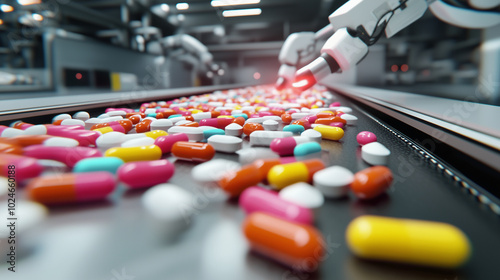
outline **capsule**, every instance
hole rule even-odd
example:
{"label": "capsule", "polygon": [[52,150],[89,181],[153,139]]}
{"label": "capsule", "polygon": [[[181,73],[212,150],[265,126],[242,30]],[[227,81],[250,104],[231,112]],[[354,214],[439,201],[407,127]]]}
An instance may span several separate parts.
{"label": "capsule", "polygon": [[294,270],[311,272],[317,269],[318,265],[324,257],[324,252],[325,242],[321,234],[314,228],[308,225],[300,224],[291,222],[263,213],[254,213],[246,217],[243,224],[243,231],[251,246],[252,250],[277,261],[294,269]]}
{"label": "capsule", "polygon": [[252,165],[256,167],[259,171],[258,175],[260,179],[260,181],[267,180],[267,176],[270,169],[276,165],[285,164],[289,163],[296,162],[296,159],[293,157],[279,157],[281,158],[276,158],[258,159],[252,162]]}
{"label": "capsule", "polygon": [[293,133],[294,134],[298,134],[302,133],[305,129],[305,127],[301,125],[297,124],[291,124],[284,127],[283,126],[283,131],[288,131]]}
{"label": "capsule", "polygon": [[154,145],[147,145],[149,146],[127,147],[117,147],[108,149],[103,156],[110,157],[117,157],[121,159],[125,162],[138,161],[157,160],[161,158],[162,154],[162,150],[158,146]]}
{"label": "capsule", "polygon": [[367,144],[369,143],[376,142],[377,140],[377,138],[375,134],[371,132],[367,131],[363,131],[359,133],[358,134],[356,137],[357,142],[362,146]]}
{"label": "capsule", "polygon": [[267,176],[268,182],[276,188],[281,189],[289,185],[299,182],[306,182],[311,183],[313,174],[320,170],[326,168],[324,164],[321,160],[317,159],[312,159],[299,162],[284,164],[276,165],[270,169]]}
{"label": "capsule", "polygon": [[275,152],[281,156],[293,155],[295,147],[300,144],[309,142],[313,141],[309,138],[304,136],[292,136],[294,137],[289,137],[277,138],[272,141],[270,145],[271,150]]}
{"label": "capsule", "polygon": [[35,145],[24,148],[24,155],[30,157],[40,159],[53,160],[58,161],[64,163],[67,167],[73,168],[76,163],[81,160],[86,158],[95,157],[101,157],[102,153],[98,150],[94,148],[86,147],[64,147],[52,146],[38,145]]}
{"label": "capsule", "polygon": [[338,122],[343,123],[345,125],[347,121],[339,117],[334,116],[336,117],[321,118],[315,119],[317,120],[313,123],[317,124],[330,125],[331,123]]}
{"label": "capsule", "polygon": [[115,157],[97,157],[93,158],[89,158],[81,160],[73,167],[73,172],[78,173],[88,172],[105,171],[115,174],[120,166],[124,164],[124,162],[122,159]]}
{"label": "capsule", "polygon": [[223,129],[228,125],[232,123],[233,123],[233,118],[206,118],[208,119],[203,119],[199,121],[199,125],[202,126],[210,126],[215,127],[221,129]]}
{"label": "capsule", "polygon": [[144,133],[147,137],[151,138],[156,139],[161,136],[166,136],[169,134],[166,131],[162,130],[151,130],[151,131]]}
{"label": "capsule", "polygon": [[3,143],[0,142],[0,153],[13,154],[22,155],[23,153],[23,148],[20,146],[15,144]]}
{"label": "capsule", "polygon": [[155,139],[155,140],[154,144],[158,146],[162,151],[162,153],[170,153],[172,147],[176,142],[181,141],[189,141],[189,140],[188,136],[184,133],[176,133],[165,136],[161,136]]}
{"label": "capsule", "polygon": [[321,146],[319,143],[315,142],[307,142],[309,143],[304,143],[297,145],[294,149],[294,156],[297,157],[302,157],[309,156],[315,154],[321,153]]}
{"label": "capsule", "polygon": [[354,174],[354,179],[351,184],[351,189],[358,198],[365,199],[371,199],[376,197],[380,195],[386,191],[392,183],[393,177],[392,173],[390,169],[384,166],[374,166],[369,168],[362,170]]}
{"label": "capsule", "polygon": [[246,213],[249,214],[256,212],[263,212],[289,221],[304,224],[312,224],[313,220],[313,214],[311,210],[303,207],[291,202],[282,199],[276,192],[264,189],[263,188],[254,186],[246,189],[241,194],[239,200],[239,204]]}
{"label": "capsule", "polygon": [[132,162],[126,163],[118,169],[118,179],[130,188],[144,188],[167,182],[174,174],[175,168],[173,164],[167,160],[155,160],[153,161],[148,161]]}
{"label": "capsule", "polygon": [[135,129],[137,133],[142,133],[150,131],[150,126],[153,120],[151,119],[145,119],[136,124]]}
{"label": "capsule", "polygon": [[261,182],[263,178],[260,176],[260,172],[258,168],[252,164],[243,166],[240,169],[227,171],[218,182],[218,185],[227,193],[232,197],[236,197],[240,195],[246,188],[256,185]]}
{"label": "capsule", "polygon": [[384,261],[388,261],[445,268],[455,268],[460,266],[468,260],[471,250],[468,238],[461,230],[449,224],[436,222],[406,219],[401,219],[366,215],[354,219],[348,226],[346,233],[346,237],[347,243],[351,251],[357,256],[363,258]]}
{"label": "capsule", "polygon": [[27,132],[33,129],[33,134],[38,135],[43,134],[74,139],[78,141],[80,146],[87,146],[96,144],[96,140],[102,133],[95,131],[89,131],[81,129],[74,129],[70,126],[65,126],[63,127],[51,125],[36,125],[31,127],[26,130],[26,134],[32,134]]}
{"label": "capsule", "polygon": [[94,172],[90,173],[74,173],[58,174],[49,176],[39,177],[31,180],[27,187],[27,192],[28,196],[31,200],[39,202],[43,204],[53,204],[75,202],[93,201],[100,200],[105,198],[114,191],[116,185],[115,180],[112,174],[108,172]]}
{"label": "capsule", "polygon": [[93,130],[106,127],[119,125],[120,126],[122,127],[124,131],[120,131],[122,130],[118,128],[114,129],[114,131],[118,131],[120,132],[127,133],[133,128],[133,124],[132,120],[128,119],[120,119],[120,120],[108,122],[100,123],[96,124],[90,128]]}
{"label": "capsule", "polygon": [[199,143],[183,141],[179,141],[174,144],[171,151],[174,156],[180,159],[189,161],[202,162],[212,159],[215,154],[215,149],[210,144],[204,143]]}
{"label": "capsule", "polygon": [[261,124],[257,123],[254,123],[248,122],[243,125],[243,133],[248,136],[253,132],[256,131],[260,130],[264,130],[264,128]]}
{"label": "capsule", "polygon": [[100,128],[92,129],[92,131],[100,132],[101,134],[105,134],[111,132],[117,132],[126,133],[125,129],[120,125],[119,124],[115,124],[113,125],[105,126]]}
{"label": "capsule", "polygon": [[332,140],[336,141],[341,139],[344,135],[344,131],[342,128],[330,126],[323,125],[319,125],[313,128],[315,130],[321,133],[323,139]]}
{"label": "capsule", "polygon": [[43,167],[38,163],[36,159],[29,157],[11,154],[0,154],[0,176],[5,177],[14,177],[18,182],[22,182],[26,179],[33,178],[38,176],[43,172]]}

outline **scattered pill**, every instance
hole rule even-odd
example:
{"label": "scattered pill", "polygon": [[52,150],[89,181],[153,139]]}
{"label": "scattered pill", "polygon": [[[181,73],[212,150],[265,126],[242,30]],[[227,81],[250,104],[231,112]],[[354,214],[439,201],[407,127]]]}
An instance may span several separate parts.
{"label": "scattered pill", "polygon": [[322,193],[316,188],[307,183],[301,182],[291,185],[279,191],[279,196],[284,200],[292,202],[303,207],[313,209],[321,207],[324,203],[324,198]]}
{"label": "scattered pill", "polygon": [[0,156],[0,176],[7,177],[12,177],[13,174],[11,170],[15,168],[14,175],[17,182],[21,182],[27,179],[32,178],[39,176],[42,172],[43,168],[38,162],[35,158],[25,156],[10,154],[1,153]]}
{"label": "scattered pill", "polygon": [[122,159],[115,157],[95,157],[93,158],[89,158],[83,159],[76,163],[72,171],[76,173],[91,172],[102,171],[106,171],[115,174],[120,166],[124,164],[124,162]]}
{"label": "scattered pill", "polygon": [[279,155],[271,150],[267,148],[247,148],[237,151],[239,158],[239,160],[240,164],[244,165],[249,164],[259,159],[264,159],[279,158]]}
{"label": "scattered pill", "polygon": [[365,199],[371,199],[376,197],[380,195],[386,191],[392,183],[393,177],[392,173],[390,169],[384,166],[374,166],[369,168],[362,170],[354,174],[353,180],[351,184],[351,189],[358,198]]}
{"label": "scattered pill", "polygon": [[46,140],[43,143],[44,146],[49,146],[68,147],[75,147],[79,145],[79,142],[75,140],[70,138],[58,137],[51,137]]}
{"label": "scattered pill", "polygon": [[294,150],[296,146],[301,144],[310,142],[312,141],[310,138],[302,136],[292,136],[294,137],[289,137],[277,138],[273,140],[272,141],[270,145],[270,149],[275,152],[281,156],[293,155],[294,154]]}
{"label": "scattered pill", "polygon": [[296,146],[293,153],[295,157],[304,157],[314,155],[319,155],[321,152],[321,146],[319,143],[315,142],[310,142],[306,143],[303,143]]}
{"label": "scattered pill", "polygon": [[253,146],[265,146],[269,147],[274,139],[279,138],[290,137],[293,135],[292,132],[284,131],[255,131],[250,134],[250,144]]}
{"label": "scattered pill", "polygon": [[320,132],[313,129],[308,129],[301,133],[302,138],[303,137],[306,137],[310,139],[311,141],[315,141],[316,142],[321,143],[322,139],[322,135]]}
{"label": "scattered pill", "polygon": [[181,141],[189,141],[188,135],[184,133],[176,133],[166,136],[161,136],[155,139],[154,144],[156,145],[161,149],[162,153],[170,153],[172,147],[176,142]]}
{"label": "scattered pill", "polygon": [[243,166],[237,170],[228,170],[222,177],[218,182],[218,185],[227,193],[232,197],[235,197],[240,195],[242,191],[251,186],[257,185],[263,178],[256,176],[259,172],[258,168],[251,164]]}
{"label": "scattered pill", "polygon": [[283,130],[284,131],[290,132],[296,135],[300,135],[305,130],[304,126],[296,124],[291,124],[284,127]]}
{"label": "scattered pill", "polygon": [[90,116],[88,112],[82,111],[80,111],[78,112],[73,115],[73,119],[76,119],[84,121],[84,122],[88,120],[89,118],[90,120]]}
{"label": "scattered pill", "polygon": [[269,172],[267,178],[269,183],[277,189],[281,189],[292,184],[299,182],[312,182],[312,178],[314,174],[318,171],[325,168],[324,164],[321,160],[317,159],[311,159],[303,161],[285,164],[277,165],[272,167]]}
{"label": "scattered pill", "polygon": [[147,145],[149,146],[129,147],[118,147],[109,149],[105,152],[104,156],[109,157],[117,157],[121,159],[125,162],[137,161],[152,160],[157,160],[161,158],[162,154],[162,150],[158,146],[154,145]]}
{"label": "scattered pill", "polygon": [[174,165],[167,160],[142,161],[126,163],[119,167],[117,173],[119,181],[131,188],[141,188],[148,187],[167,182],[173,175],[175,171]]}
{"label": "scattered pill", "polygon": [[163,222],[172,223],[182,221],[189,222],[192,215],[195,211],[194,198],[192,194],[176,185],[170,184],[159,184],[147,190],[142,197],[142,204],[148,213],[149,213],[156,219]]}
{"label": "scattered pill", "polygon": [[268,131],[277,131],[279,127],[279,123],[277,121],[273,120],[265,120],[262,125],[263,125],[264,129]]}
{"label": "scattered pill", "polygon": [[243,127],[240,125],[236,123],[232,123],[225,127],[225,134],[231,136],[241,136],[243,132]]}
{"label": "scattered pill", "polygon": [[123,147],[135,147],[152,145],[155,143],[155,139],[148,137],[140,137],[142,138],[137,138],[128,140],[124,142],[119,146]]}
{"label": "scattered pill", "polygon": [[171,127],[168,131],[168,134],[181,133],[183,133],[187,135],[190,141],[197,141],[195,142],[203,141],[204,138],[203,129],[199,127],[191,127],[173,126],[175,127]]}
{"label": "scattered pill", "polygon": [[171,151],[174,156],[179,159],[189,161],[200,162],[204,162],[212,159],[215,154],[215,150],[213,146],[209,144],[205,143],[200,143],[181,141],[177,141],[172,147]]}
{"label": "scattered pill", "polygon": [[207,162],[202,163],[194,167],[191,172],[192,177],[197,181],[206,183],[211,182],[216,182],[220,180],[227,172],[238,170],[242,166],[236,162],[228,160],[222,159],[214,159]]}
{"label": "scattered pill", "polygon": [[220,152],[230,153],[234,153],[242,148],[242,144],[243,140],[241,138],[233,136],[221,135],[215,135],[209,138],[208,139],[208,143],[212,145],[215,150],[215,151]]}
{"label": "scattered pill", "polygon": [[345,168],[340,166],[331,166],[326,168],[315,173],[313,177],[313,183],[316,188],[322,192],[325,197],[334,198],[338,198],[347,195],[350,184],[354,181],[354,176],[352,172]]}
{"label": "scattered pill", "polygon": [[361,156],[363,160],[372,165],[387,165],[391,151],[382,144],[378,142],[373,142],[364,145],[361,150]]}
{"label": "scattered pill", "polygon": [[367,144],[369,143],[376,142],[377,140],[377,138],[375,134],[371,132],[367,131],[363,131],[359,133],[358,134],[356,138],[357,142],[362,146]]}
{"label": "scattered pill", "polygon": [[314,127],[314,131],[315,130],[321,133],[323,139],[338,141],[339,140],[344,136],[344,130],[340,128],[336,127],[329,126],[323,125],[318,125]]}

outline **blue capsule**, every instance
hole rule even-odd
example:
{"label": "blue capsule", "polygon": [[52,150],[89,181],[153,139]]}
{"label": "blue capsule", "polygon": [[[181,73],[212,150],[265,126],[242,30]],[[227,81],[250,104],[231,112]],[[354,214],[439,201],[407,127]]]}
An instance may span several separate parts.
{"label": "blue capsule", "polygon": [[101,171],[107,171],[111,173],[115,174],[120,166],[124,164],[124,162],[122,159],[115,157],[97,157],[93,158],[89,158],[81,160],[73,167],[73,172],[78,173],[90,172]]}
{"label": "blue capsule", "polygon": [[315,142],[306,142],[308,143],[304,143],[297,145],[294,149],[294,156],[299,157],[301,157],[306,156],[322,152],[321,151],[321,146],[319,143]]}
{"label": "blue capsule", "polygon": [[293,133],[294,134],[299,134],[303,132],[305,130],[303,126],[302,125],[292,124],[290,125],[288,125],[283,128],[283,131],[288,131]]}
{"label": "blue capsule", "polygon": [[225,135],[225,131],[222,129],[208,129],[203,131],[204,140],[206,141],[208,138],[214,135]]}

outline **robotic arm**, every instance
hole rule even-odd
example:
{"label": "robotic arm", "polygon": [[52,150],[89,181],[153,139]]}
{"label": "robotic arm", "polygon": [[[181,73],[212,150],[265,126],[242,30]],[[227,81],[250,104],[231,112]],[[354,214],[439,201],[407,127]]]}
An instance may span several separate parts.
{"label": "robotic arm", "polygon": [[376,43],[384,32],[388,39],[421,17],[428,8],[440,19],[455,25],[471,28],[484,28],[500,24],[500,12],[488,10],[500,5],[500,0],[471,0],[460,6],[454,6],[448,3],[457,2],[463,3],[468,1],[428,0],[351,0],[342,6],[329,16],[329,20],[333,29],[334,33],[326,42],[321,49],[321,56],[297,71],[292,87],[302,90],[306,90],[325,77],[333,73],[346,71],[361,61],[368,54],[368,47]]}

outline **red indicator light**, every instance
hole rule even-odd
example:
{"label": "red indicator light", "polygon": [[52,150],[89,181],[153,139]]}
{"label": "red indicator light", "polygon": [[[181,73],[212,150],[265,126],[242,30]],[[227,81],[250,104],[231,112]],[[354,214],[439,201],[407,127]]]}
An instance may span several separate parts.
{"label": "red indicator light", "polygon": [[259,80],[261,78],[261,74],[259,72],[255,72],[253,75],[253,76],[255,80]]}
{"label": "red indicator light", "polygon": [[409,70],[409,66],[407,64],[403,64],[402,66],[401,64],[401,71],[406,72]]}
{"label": "red indicator light", "polygon": [[397,65],[392,65],[391,68],[392,73],[393,72],[397,72],[399,68]]}
{"label": "red indicator light", "polygon": [[79,80],[83,78],[81,77],[83,77],[81,73],[77,73],[75,76],[77,80],[78,79]]}

